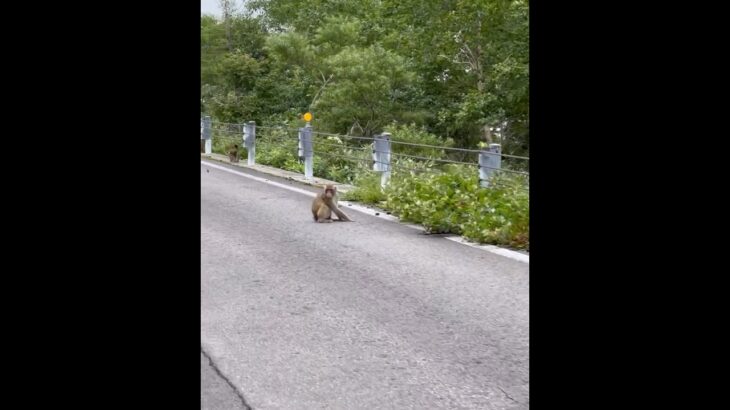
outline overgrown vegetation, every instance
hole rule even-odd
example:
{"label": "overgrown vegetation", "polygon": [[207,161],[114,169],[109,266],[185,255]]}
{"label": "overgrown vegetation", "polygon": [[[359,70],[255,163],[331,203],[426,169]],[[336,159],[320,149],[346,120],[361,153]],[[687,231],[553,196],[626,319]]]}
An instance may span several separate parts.
{"label": "overgrown vegetation", "polygon": [[385,190],[380,190],[380,177],[376,174],[365,176],[359,180],[355,189],[343,196],[347,199],[373,204],[381,207],[404,220],[421,224],[431,233],[451,233],[458,234],[477,242],[503,245],[519,249],[529,250],[529,195],[522,177],[499,176],[492,179],[492,187],[488,189],[481,188],[475,170],[459,165],[450,165],[442,172],[395,172]]}
{"label": "overgrown vegetation", "polygon": [[391,124],[415,124],[441,139],[450,138],[455,146],[473,148],[481,140],[501,143],[505,153],[523,155],[529,152],[529,59],[528,0],[252,0],[244,3],[228,1],[223,19],[201,16],[201,111],[223,122],[254,121],[258,124],[276,124],[297,119],[305,111],[313,112],[315,129],[334,133],[371,136]]}
{"label": "overgrown vegetation", "polygon": [[256,162],[262,164],[286,170],[298,172],[303,172],[303,166],[299,161],[297,154],[298,141],[295,134],[292,136],[290,131],[286,129],[268,129],[257,132],[256,141]]}

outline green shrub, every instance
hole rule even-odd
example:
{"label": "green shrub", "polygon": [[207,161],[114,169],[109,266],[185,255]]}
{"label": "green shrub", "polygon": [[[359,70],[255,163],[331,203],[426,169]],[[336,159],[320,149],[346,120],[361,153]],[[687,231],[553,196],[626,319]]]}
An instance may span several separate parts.
{"label": "green shrub", "polygon": [[524,179],[507,176],[495,177],[491,188],[480,188],[478,178],[472,167],[451,166],[444,172],[437,173],[407,174],[402,173],[392,179],[385,191],[386,199],[382,205],[404,220],[422,224],[430,233],[450,233],[459,234],[477,242],[509,246],[521,249],[529,249],[529,196]]}

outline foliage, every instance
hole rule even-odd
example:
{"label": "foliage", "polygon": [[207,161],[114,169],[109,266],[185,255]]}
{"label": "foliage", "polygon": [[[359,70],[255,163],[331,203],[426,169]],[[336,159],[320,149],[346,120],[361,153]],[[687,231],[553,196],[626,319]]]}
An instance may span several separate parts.
{"label": "foliage", "polygon": [[529,154],[529,2],[525,0],[253,0],[245,3],[246,9],[221,21],[209,16],[201,16],[201,64],[202,110],[215,116],[260,121],[271,115],[283,112],[302,113],[309,110],[315,114],[315,127],[323,131],[372,136],[394,121],[403,124],[414,123],[442,139],[451,138],[455,146],[474,148],[477,142],[489,139],[502,143],[504,153]]}
{"label": "foliage", "polygon": [[256,162],[265,165],[296,172],[303,172],[303,166],[299,161],[297,154],[298,143],[296,138],[293,138],[286,130],[276,129],[265,130],[265,132],[259,131],[256,138]]}
{"label": "foliage", "polygon": [[510,246],[521,249],[529,249],[529,196],[523,181],[507,177],[495,178],[492,188],[480,188],[478,178],[472,170],[458,166],[451,166],[447,172],[439,173],[406,174],[394,177],[385,191],[386,199],[382,204],[386,208],[405,220],[423,224],[431,233],[451,233],[463,235],[467,238],[478,242]]}
{"label": "foliage", "polygon": [[381,174],[374,172],[368,172],[366,173],[362,173],[355,179],[354,183],[355,187],[341,196],[346,200],[355,201],[372,204],[379,204],[386,199],[386,197],[381,187]]}
{"label": "foliage", "polygon": [[[443,147],[454,147],[454,142],[452,138],[445,141],[433,134],[427,132],[424,127],[417,127],[414,123],[408,124],[399,124],[395,123],[385,127],[385,131],[390,132],[392,141],[391,146],[393,154],[401,154],[439,159],[446,158],[446,150],[437,148],[416,146],[407,144],[416,144]],[[405,144],[398,144],[398,142],[405,143]]]}

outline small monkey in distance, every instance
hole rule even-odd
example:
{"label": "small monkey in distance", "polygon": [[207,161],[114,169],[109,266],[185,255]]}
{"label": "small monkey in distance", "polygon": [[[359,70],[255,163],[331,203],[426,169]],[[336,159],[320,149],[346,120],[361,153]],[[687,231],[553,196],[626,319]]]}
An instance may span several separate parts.
{"label": "small monkey in distance", "polygon": [[334,185],[328,184],[324,186],[324,191],[316,196],[312,204],[312,209],[313,217],[315,222],[324,223],[332,222],[332,212],[336,214],[340,221],[352,221],[345,213],[338,208],[337,188]]}
{"label": "small monkey in distance", "polygon": [[238,145],[234,143],[234,147],[229,150],[228,153],[229,158],[230,162],[234,163],[238,163],[239,161]]}

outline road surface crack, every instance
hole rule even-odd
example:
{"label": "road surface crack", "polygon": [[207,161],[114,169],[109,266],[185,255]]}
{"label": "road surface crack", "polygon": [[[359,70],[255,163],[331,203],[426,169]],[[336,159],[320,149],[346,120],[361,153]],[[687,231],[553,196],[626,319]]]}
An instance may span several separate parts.
{"label": "road surface crack", "polygon": [[201,352],[206,358],[208,360],[210,365],[219,377],[226,381],[226,382],[236,394],[240,399],[244,407],[249,410],[253,409],[247,404],[245,399],[242,394],[239,390],[226,376],[222,374],[220,370],[210,356],[205,351],[201,346]]}
{"label": "road surface crack", "polygon": [[503,389],[501,387],[497,386],[499,389],[506,397],[514,402],[519,404],[519,402],[513,398]]}

